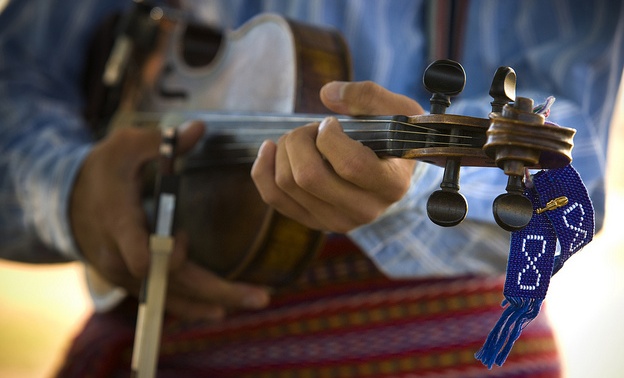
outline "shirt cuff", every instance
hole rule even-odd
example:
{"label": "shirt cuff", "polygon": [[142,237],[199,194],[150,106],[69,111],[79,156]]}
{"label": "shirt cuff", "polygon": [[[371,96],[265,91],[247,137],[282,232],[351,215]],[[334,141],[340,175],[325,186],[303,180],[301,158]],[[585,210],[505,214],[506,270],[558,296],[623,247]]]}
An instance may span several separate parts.
{"label": "shirt cuff", "polygon": [[471,274],[499,274],[505,270],[507,253],[509,249],[509,235],[494,223],[482,221],[478,219],[468,219],[454,227],[441,227],[433,223],[426,214],[426,203],[431,192],[439,188],[443,170],[428,164],[417,164],[423,169],[415,172],[409,192],[375,221],[352,230],[347,234],[379,268],[387,277],[398,278],[444,277]]}
{"label": "shirt cuff", "polygon": [[96,312],[105,312],[110,310],[120,303],[127,296],[127,292],[123,289],[112,284],[107,281],[92,267],[88,264],[85,264],[85,275],[88,289]]}
{"label": "shirt cuff", "polygon": [[[65,257],[72,260],[83,260],[74,238],[69,217],[69,210],[72,191],[78,173],[86,157],[91,150],[91,144],[80,146],[57,160],[56,168],[51,169],[55,172],[40,175],[47,180],[31,187],[27,198],[33,201],[34,222],[38,235],[45,244]],[[47,167],[41,166],[36,169],[44,171]]]}

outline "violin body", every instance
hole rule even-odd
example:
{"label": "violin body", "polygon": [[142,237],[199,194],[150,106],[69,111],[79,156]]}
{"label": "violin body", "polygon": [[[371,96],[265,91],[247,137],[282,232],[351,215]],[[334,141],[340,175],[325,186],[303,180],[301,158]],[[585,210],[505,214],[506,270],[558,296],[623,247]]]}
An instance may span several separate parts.
{"label": "violin body", "polygon": [[[254,18],[237,30],[224,36],[214,58],[209,63],[199,66],[188,65],[180,51],[185,41],[185,25],[177,23],[162,26],[158,50],[144,65],[141,83],[126,91],[126,100],[121,103],[112,125],[128,124],[123,114],[134,112],[163,114],[190,111],[298,113],[326,113],[327,109],[319,102],[319,90],[327,81],[351,79],[350,57],[346,44],[337,32],[292,22],[276,15],[267,14]],[[192,165],[194,160],[202,160],[202,169],[182,170],[176,215],[176,228],[188,237],[190,259],[226,278],[277,286],[286,284],[296,277],[322,246],[325,234],[310,229],[274,211],[262,201],[250,176],[252,162],[226,158],[228,153],[208,137],[196,151],[185,158],[183,164]],[[184,121],[170,118],[158,120],[158,128],[176,125]],[[205,165],[206,156],[219,156],[218,163]]]}

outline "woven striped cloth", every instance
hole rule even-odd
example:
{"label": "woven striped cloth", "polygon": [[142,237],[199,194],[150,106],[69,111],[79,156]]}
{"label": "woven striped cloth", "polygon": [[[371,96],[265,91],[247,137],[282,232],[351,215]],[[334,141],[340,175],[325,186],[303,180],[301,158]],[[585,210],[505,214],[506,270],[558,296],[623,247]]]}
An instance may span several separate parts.
{"label": "woven striped cloth", "polygon": [[[489,370],[473,357],[481,346],[492,326],[500,317],[503,285],[503,278],[470,277],[418,280],[388,280],[345,238],[332,238],[321,256],[296,284],[276,294],[269,308],[261,311],[236,313],[219,323],[186,323],[169,317],[165,320],[159,363],[158,377],[255,377],[263,378],[364,377],[396,378],[405,377],[561,377],[561,371],[554,337],[546,319],[541,315],[525,329],[504,366]],[[129,377],[137,304],[128,300],[113,311],[94,315],[73,343],[58,377]]]}

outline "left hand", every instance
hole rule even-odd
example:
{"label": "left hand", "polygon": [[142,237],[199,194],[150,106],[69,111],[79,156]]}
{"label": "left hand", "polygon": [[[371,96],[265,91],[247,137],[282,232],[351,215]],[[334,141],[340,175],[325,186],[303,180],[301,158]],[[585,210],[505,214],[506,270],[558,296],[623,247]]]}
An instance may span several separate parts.
{"label": "left hand", "polygon": [[[313,229],[344,233],[374,220],[392,204],[402,198],[408,189],[415,164],[412,160],[392,158],[380,159],[372,150],[347,136],[336,118],[328,117],[319,124],[309,124],[296,129],[281,137],[276,145],[273,141],[264,141],[252,170],[251,175],[264,201],[281,213]],[[320,94],[322,102],[332,111],[350,116],[367,115],[414,115],[423,113],[422,107],[415,101],[404,96],[393,93],[372,82],[332,82],[323,87]]]}

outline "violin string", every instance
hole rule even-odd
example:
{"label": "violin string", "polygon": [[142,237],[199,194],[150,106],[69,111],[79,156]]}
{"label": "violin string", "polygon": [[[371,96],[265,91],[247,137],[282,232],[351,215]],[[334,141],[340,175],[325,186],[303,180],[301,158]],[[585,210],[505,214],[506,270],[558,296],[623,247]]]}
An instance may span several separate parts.
{"label": "violin string", "polygon": [[[234,164],[252,164],[255,160],[259,148],[259,144],[251,144],[247,147],[243,147],[244,143],[233,143],[238,146],[232,148],[226,144],[226,149],[223,144],[219,144],[219,149],[213,152],[223,152],[224,150],[229,152],[236,151],[240,151],[242,154],[233,156],[229,155],[225,156],[220,155],[207,157],[194,157],[184,165],[184,171],[191,171],[195,169],[201,169],[211,165]],[[393,155],[397,153],[402,154],[414,150],[410,148],[373,148],[374,152],[378,154],[385,153],[389,155]],[[457,145],[449,143],[446,146],[458,147],[462,147],[466,145]],[[443,146],[428,146],[434,148]]]}
{"label": "violin string", "polygon": [[[467,143],[462,143],[443,141],[434,142],[428,141],[419,141],[390,138],[376,138],[374,139],[358,139],[358,141],[364,144],[395,142],[402,143],[408,145],[414,145],[413,148],[392,149],[396,151],[407,151],[421,147],[471,147],[475,148],[474,145]],[[246,150],[259,149],[261,142],[220,142],[215,145],[218,150]],[[374,149],[376,152],[380,149]]]}
{"label": "violin string", "polygon": [[[217,144],[214,150],[210,150],[215,155],[200,157],[196,156],[187,161],[184,167],[184,171],[188,172],[198,169],[202,169],[208,166],[217,166],[225,164],[252,164],[255,160],[260,143],[251,143],[247,144],[243,143]],[[395,156],[398,155],[403,155],[415,148],[372,148],[374,152],[380,155],[383,154]],[[462,147],[466,145],[458,145],[451,143],[447,143],[442,145],[433,145],[428,147]],[[224,152],[226,154],[219,154]]]}
{"label": "violin string", "polygon": [[[469,135],[459,135],[435,132],[423,132],[415,131],[397,130],[375,129],[345,129],[344,131],[347,135],[351,134],[352,135],[367,133],[384,133],[393,134],[416,135],[420,135],[429,137],[468,139],[477,139],[473,136]],[[268,136],[279,137],[287,133],[291,129],[262,129],[244,128],[230,131],[228,130],[220,130],[211,134],[213,136],[225,136],[223,137],[232,136],[248,135],[261,136]]]}
{"label": "violin string", "polygon": [[[403,134],[414,135],[421,135],[430,138],[436,137],[448,138],[452,137],[461,140],[461,142],[434,140],[421,140],[394,138],[358,138],[357,140],[364,144],[394,142],[402,143],[413,146],[412,148],[396,149],[393,151],[403,152],[422,147],[476,147],[468,142],[477,138],[467,135],[455,135],[439,133],[430,133],[396,130],[374,129],[356,129],[354,130],[344,130],[347,135],[374,133],[380,133],[393,134],[399,136]],[[229,142],[227,140],[218,142],[218,150],[249,150],[258,149],[262,142],[253,142],[235,141]],[[249,129],[250,133],[244,134],[254,134],[255,137],[261,135],[268,139],[276,139],[284,134],[285,129],[273,129],[267,130]],[[217,137],[240,136],[240,132],[231,133],[226,130],[222,130],[212,136]],[[381,152],[392,152],[386,150]],[[378,149],[374,151],[380,152]]]}
{"label": "violin string", "polygon": [[[393,142],[403,143],[406,148],[398,149],[383,149],[370,147],[378,154],[401,154],[422,147],[434,148],[439,147],[476,147],[468,142],[476,138],[470,135],[457,134],[441,132],[436,128],[424,126],[420,124],[391,119],[337,118],[342,125],[346,126],[344,132],[348,135],[383,133],[398,138],[359,138],[355,139],[365,144]],[[228,137],[249,136],[275,140],[294,128],[282,128],[253,127],[253,125],[283,123],[298,123],[302,125],[322,121],[321,117],[279,115],[275,116],[231,115],[208,114],[204,115],[209,132],[207,136],[213,138],[225,138],[226,140],[219,140],[214,147],[215,152],[233,152],[240,151],[240,155],[236,157],[228,156],[229,162],[233,158],[240,162],[252,163],[262,142],[248,142],[236,140],[227,142]],[[129,117],[134,124],[146,123],[157,124],[162,120],[162,115],[134,113]],[[365,128],[349,129],[348,124],[396,124],[404,126],[412,130],[390,130],[383,128]],[[423,136],[423,140],[403,139],[399,137],[412,135]],[[215,129],[210,127],[216,122],[221,125]],[[209,157],[201,160],[215,161],[214,157]],[[449,141],[440,141],[445,138],[449,138]],[[238,127],[244,123],[246,127]],[[192,115],[186,119],[193,119]],[[202,114],[197,118],[202,119]]]}
{"label": "violin string", "polygon": [[[346,129],[345,133],[383,132],[422,135],[430,137],[473,139],[470,135],[459,135],[448,133],[439,132],[437,129],[419,124],[391,119],[341,118],[337,120],[342,124],[369,124],[373,123],[380,124],[386,124],[391,123],[401,125],[406,127],[425,131],[401,130],[373,129]],[[322,118],[314,118],[310,116],[269,115],[265,116],[241,115],[221,115],[217,113],[212,120],[210,117],[205,118],[209,126],[211,122],[218,122],[222,124],[230,123],[239,125],[245,121],[251,125],[256,124],[298,122],[302,125],[317,122],[321,122]],[[292,130],[292,128],[255,128],[252,126],[245,127],[219,128],[218,135],[229,136],[237,136],[242,134],[249,135],[273,135],[280,136]],[[149,123],[157,123],[162,119],[162,115],[147,113],[135,113],[132,115],[128,115],[129,121],[134,124]],[[201,112],[198,117],[201,121]],[[189,120],[193,117],[187,117]]]}
{"label": "violin string", "polygon": [[[448,133],[442,133],[435,129],[417,124],[393,120],[370,120],[347,119],[339,121],[341,124],[358,123],[381,123],[385,124],[390,123],[398,124],[425,131],[403,130],[373,129],[345,129],[344,132],[348,134],[361,133],[371,133],[378,132],[404,134],[422,135],[430,137],[450,137],[468,139],[474,139],[469,135],[459,135]],[[245,128],[220,129],[217,135],[232,136],[237,136],[241,134],[253,134],[257,135],[262,134],[275,135],[280,136],[292,130],[289,128],[263,128],[243,127]]]}

